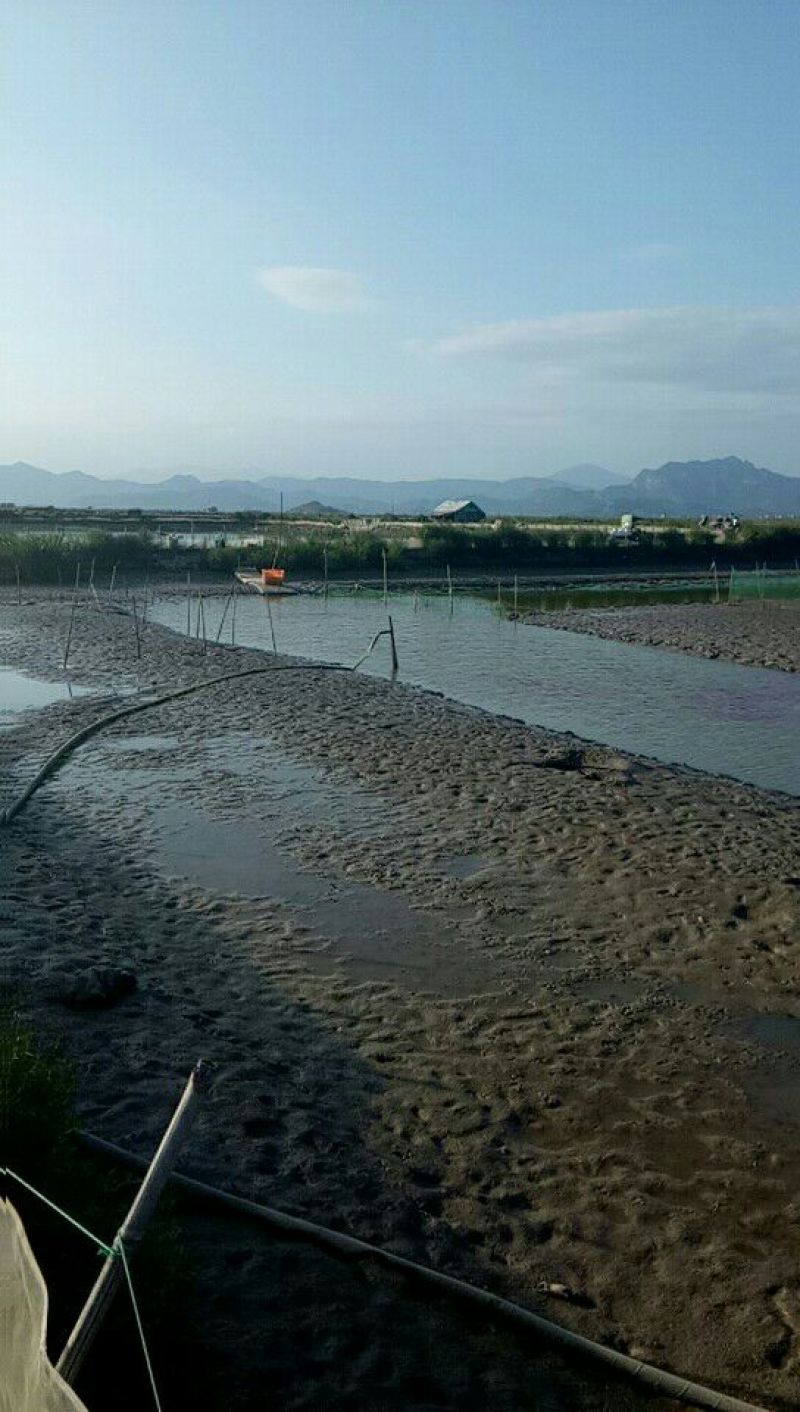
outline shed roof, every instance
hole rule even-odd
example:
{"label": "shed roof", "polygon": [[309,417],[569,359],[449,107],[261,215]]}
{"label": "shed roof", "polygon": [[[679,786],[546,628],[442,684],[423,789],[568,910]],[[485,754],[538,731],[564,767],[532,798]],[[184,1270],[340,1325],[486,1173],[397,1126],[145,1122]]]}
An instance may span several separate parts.
{"label": "shed roof", "polygon": [[446,514],[451,514],[471,506],[475,508],[479,508],[474,501],[467,499],[461,500],[446,500],[440,503],[432,512],[434,516]]}

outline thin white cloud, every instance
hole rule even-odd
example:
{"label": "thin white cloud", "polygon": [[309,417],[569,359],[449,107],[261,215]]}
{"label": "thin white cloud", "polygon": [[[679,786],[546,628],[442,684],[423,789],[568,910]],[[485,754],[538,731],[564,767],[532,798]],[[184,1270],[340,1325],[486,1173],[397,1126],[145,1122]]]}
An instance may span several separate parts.
{"label": "thin white cloud", "polygon": [[534,367],[538,375],[561,382],[642,383],[693,388],[711,392],[797,394],[800,390],[800,308],[726,309],[679,307],[675,308],[596,311],[486,325],[434,342],[432,352],[442,358],[498,358]]}
{"label": "thin white cloud", "polygon": [[360,277],[351,272],[331,268],[302,266],[275,266],[262,268],[257,275],[258,282],[273,297],[294,308],[315,313],[347,313],[367,309],[372,304],[365,292]]}

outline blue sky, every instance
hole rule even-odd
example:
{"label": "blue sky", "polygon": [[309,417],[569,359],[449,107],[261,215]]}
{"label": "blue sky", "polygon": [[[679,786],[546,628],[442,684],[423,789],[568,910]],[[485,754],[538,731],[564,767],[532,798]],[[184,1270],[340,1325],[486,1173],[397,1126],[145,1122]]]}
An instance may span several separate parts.
{"label": "blue sky", "polygon": [[4,97],[0,458],[115,475],[295,473],[395,477],[545,474],[588,459],[625,473],[669,459],[739,454],[786,472],[800,473],[800,177],[799,5],[792,0],[301,0],[6,0]]}

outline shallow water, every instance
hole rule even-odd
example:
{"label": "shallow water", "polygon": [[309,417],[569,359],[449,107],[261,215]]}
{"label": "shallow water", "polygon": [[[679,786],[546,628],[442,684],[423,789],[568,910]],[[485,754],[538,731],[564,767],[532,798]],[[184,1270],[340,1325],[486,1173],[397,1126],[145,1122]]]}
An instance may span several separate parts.
{"label": "shallow water", "polygon": [[0,671],[0,729],[13,723],[14,714],[25,709],[38,709],[59,701],[89,694],[91,689],[84,687],[77,687],[66,681],[50,681],[34,677],[4,667]]}
{"label": "shallow water", "polygon": [[[389,608],[394,621],[402,681],[439,691],[456,700],[665,762],[681,764],[800,796],[800,676],[608,641],[583,634],[516,624],[498,614],[492,604],[476,598],[458,598],[451,613],[446,597],[390,595]],[[363,654],[375,632],[387,626],[387,611],[379,594],[331,595],[328,599],[306,595],[270,600],[278,651],[327,662],[353,663]],[[269,648],[270,632],[265,598],[240,597],[236,618],[236,642],[242,645]],[[180,632],[185,622],[185,606],[175,599],[156,604],[151,616]],[[360,671],[388,676],[390,651],[384,638]],[[206,601],[207,631],[214,637],[223,609],[222,600]],[[229,641],[230,613],[223,634]]]}
{"label": "shallow water", "polygon": [[[376,964],[390,973],[402,973],[413,987],[451,995],[470,994],[478,981],[489,982],[490,973],[472,958],[455,965],[450,951],[442,949],[443,918],[414,909],[401,893],[345,879],[322,868],[313,872],[276,847],[262,818],[215,819],[183,804],[170,804],[155,810],[152,846],[159,870],[218,894],[270,899],[298,909],[312,940],[315,935],[334,945],[327,962],[347,961],[349,971],[373,976]],[[466,921],[466,909],[449,909],[449,920]]]}

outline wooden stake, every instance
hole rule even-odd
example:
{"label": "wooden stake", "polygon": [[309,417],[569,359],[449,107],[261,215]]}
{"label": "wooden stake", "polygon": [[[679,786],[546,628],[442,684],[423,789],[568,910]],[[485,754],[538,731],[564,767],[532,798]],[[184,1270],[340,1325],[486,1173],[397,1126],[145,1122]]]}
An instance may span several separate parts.
{"label": "wooden stake", "polygon": [[518,613],[518,577],[515,573],[514,578],[514,586],[513,609],[514,617],[516,620]]}
{"label": "wooden stake", "polygon": [[238,593],[238,584],[236,580],[234,580],[233,595],[233,607],[231,619],[231,645],[235,645],[235,633],[236,613]]}
{"label": "wooden stake", "polygon": [[21,591],[21,577],[19,563],[15,564],[18,606],[21,606],[22,602]]}
{"label": "wooden stake", "polygon": [[387,561],[386,549],[385,546],[382,550],[383,572],[383,588],[384,606],[388,606],[388,584]]}
{"label": "wooden stake", "polygon": [[137,660],[141,659],[141,646],[139,620],[137,609],[136,599],[135,594],[131,597],[133,618],[136,636],[137,652]]}
{"label": "wooden stake", "polygon": [[217,632],[215,641],[219,644],[222,632],[233,597],[233,590],[231,590],[226,601],[224,609]]}
{"label": "wooden stake", "polygon": [[207,649],[206,623],[205,621],[204,600],[201,594],[199,598],[200,613],[202,629],[203,652],[206,653]]}
{"label": "wooden stake", "polygon": [[74,589],[68,633],[63,662],[63,667],[66,671],[72,637],[77,603],[80,578],[80,561],[76,562],[76,572]]}
{"label": "wooden stake", "polygon": [[190,569],[187,573],[187,625],[186,632],[187,638],[191,636],[191,572]]}
{"label": "wooden stake", "polygon": [[502,606],[501,593],[501,583],[498,578],[497,585],[497,606],[499,610]]}
{"label": "wooden stake", "polygon": [[324,596],[327,601],[328,595],[328,557],[327,548],[323,548],[324,588]]}
{"label": "wooden stake", "polygon": [[396,646],[395,636],[392,617],[388,616],[390,642],[391,648],[392,670],[392,674],[396,675],[399,669]]}
{"label": "wooden stake", "polygon": [[178,1105],[159,1145],[137,1195],[114,1241],[114,1254],[107,1257],[82,1310],[58,1360],[57,1370],[68,1385],[74,1385],[85,1356],[95,1337],[110,1306],[124,1273],[123,1264],[117,1249],[122,1244],[127,1255],[132,1255],[151,1219],[163,1188],[171,1175],[180,1150],[188,1135],[196,1109],[198,1092],[201,1087],[201,1066],[197,1065],[190,1076]]}
{"label": "wooden stake", "polygon": [[116,563],[112,566],[112,570],[109,588],[109,602],[113,597],[117,573],[117,565]]}
{"label": "wooden stake", "polygon": [[454,606],[453,599],[453,587],[451,571],[449,562],[446,567],[449,601],[450,614],[452,615]]}
{"label": "wooden stake", "polygon": [[715,589],[715,603],[719,604],[720,600],[720,596],[718,572],[717,570],[716,561],[713,561],[711,566],[713,573]]}
{"label": "wooden stake", "polygon": [[268,615],[270,627],[273,653],[277,654],[276,640],[275,635],[274,624],[269,596],[265,593],[264,599]]}

